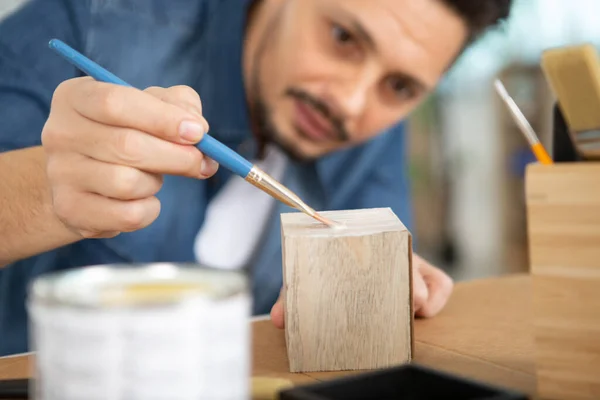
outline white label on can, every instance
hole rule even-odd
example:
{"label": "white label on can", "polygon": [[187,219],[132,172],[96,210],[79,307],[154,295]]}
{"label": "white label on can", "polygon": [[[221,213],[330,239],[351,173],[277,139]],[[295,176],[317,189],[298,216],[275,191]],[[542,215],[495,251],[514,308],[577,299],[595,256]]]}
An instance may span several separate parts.
{"label": "white label on can", "polygon": [[99,399],[132,400],[142,399],[197,400],[237,400],[249,398],[250,356],[250,300],[246,294],[216,301],[206,299],[194,299],[171,307],[122,310],[89,310],[33,304],[31,309],[33,344],[36,355],[37,378],[36,399],[43,400]]}

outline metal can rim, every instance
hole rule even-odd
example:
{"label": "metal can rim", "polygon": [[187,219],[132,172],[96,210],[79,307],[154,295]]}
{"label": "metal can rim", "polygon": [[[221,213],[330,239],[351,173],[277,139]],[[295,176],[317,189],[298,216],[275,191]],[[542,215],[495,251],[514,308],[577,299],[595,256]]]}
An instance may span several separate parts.
{"label": "metal can rim", "polygon": [[247,293],[247,277],[242,271],[215,269],[192,263],[134,263],[132,264],[103,264],[91,265],[65,271],[58,271],[45,274],[40,276],[33,281],[29,289],[29,303],[35,303],[42,302],[49,305],[62,305],[85,308],[107,308],[140,306],[142,302],[130,301],[108,304],[101,299],[100,292],[123,285],[146,283],[164,284],[185,283],[198,284],[198,290],[187,290],[168,299],[157,300],[153,305],[166,305],[180,302],[191,297],[197,298],[201,297],[215,300]]}

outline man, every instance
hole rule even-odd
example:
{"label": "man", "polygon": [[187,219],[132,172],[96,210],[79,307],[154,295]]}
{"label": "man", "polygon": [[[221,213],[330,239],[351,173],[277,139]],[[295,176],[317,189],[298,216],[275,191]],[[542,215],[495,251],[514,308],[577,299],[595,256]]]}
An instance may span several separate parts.
{"label": "man", "polygon": [[[251,271],[254,313],[270,313],[276,327],[284,324],[280,302],[276,302],[282,282],[278,214],[291,211],[202,155],[195,145],[206,132],[260,165],[318,210],[389,207],[411,228],[410,199],[402,121],[433,88],[463,49],[485,30],[508,15],[511,0],[190,0],[33,0],[0,24],[0,266],[0,355],[27,350],[25,299],[28,283],[39,274],[96,264],[170,261],[199,263],[220,268],[244,268]],[[415,255],[415,309],[418,316],[433,316],[445,305],[452,287],[451,279]],[[61,39],[139,89],[104,84],[83,76],[46,47],[51,38]]]}

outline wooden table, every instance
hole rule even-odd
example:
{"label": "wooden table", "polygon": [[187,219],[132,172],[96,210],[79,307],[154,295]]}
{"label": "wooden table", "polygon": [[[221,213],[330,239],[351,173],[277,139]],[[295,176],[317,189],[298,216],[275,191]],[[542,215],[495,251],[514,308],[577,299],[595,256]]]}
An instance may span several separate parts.
{"label": "wooden table", "polygon": [[[485,382],[521,391],[533,396],[535,392],[535,382],[533,358],[533,341],[530,317],[530,278],[526,275],[513,275],[505,277],[458,283],[452,297],[443,312],[431,319],[415,321],[415,362],[441,370]],[[347,373],[319,373],[289,374],[283,331],[274,328],[269,320],[253,322],[253,374],[263,376],[284,377],[298,383],[305,383],[333,378]],[[0,359],[0,380],[28,376],[31,359],[28,355],[10,358]]]}

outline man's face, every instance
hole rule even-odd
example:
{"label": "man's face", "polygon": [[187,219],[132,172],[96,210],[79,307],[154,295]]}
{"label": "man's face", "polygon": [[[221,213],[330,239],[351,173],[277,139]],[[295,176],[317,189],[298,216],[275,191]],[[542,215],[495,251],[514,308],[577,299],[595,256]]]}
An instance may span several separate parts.
{"label": "man's face", "polygon": [[313,159],[332,151],[368,140],[405,117],[434,87],[460,51],[466,38],[467,30],[461,18],[455,14],[440,0],[264,0],[278,8],[270,33],[260,39],[265,50],[256,54],[250,77],[250,98],[262,135],[281,146],[293,156],[300,159]]}

